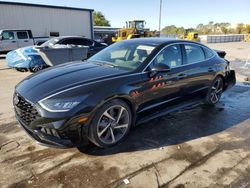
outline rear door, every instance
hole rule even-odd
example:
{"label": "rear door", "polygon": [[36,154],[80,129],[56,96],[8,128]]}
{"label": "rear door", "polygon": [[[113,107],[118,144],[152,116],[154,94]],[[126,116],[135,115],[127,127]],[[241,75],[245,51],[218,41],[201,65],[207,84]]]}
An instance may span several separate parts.
{"label": "rear door", "polygon": [[184,57],[185,77],[186,83],[185,87],[183,91],[184,95],[189,97],[190,98],[194,99],[195,98],[203,97],[207,94],[207,90],[214,76],[216,68],[211,60],[213,56],[213,54],[207,55],[205,47],[192,43],[184,43],[183,45]]}
{"label": "rear door", "polygon": [[16,33],[13,31],[3,31],[2,34],[2,40],[0,40],[0,51],[10,51],[18,48],[17,38],[16,37]]}
{"label": "rear door", "polygon": [[33,45],[34,43],[32,38],[29,38],[29,35],[27,31],[17,31],[16,34],[18,41],[17,39],[18,44],[18,48],[29,46]]}

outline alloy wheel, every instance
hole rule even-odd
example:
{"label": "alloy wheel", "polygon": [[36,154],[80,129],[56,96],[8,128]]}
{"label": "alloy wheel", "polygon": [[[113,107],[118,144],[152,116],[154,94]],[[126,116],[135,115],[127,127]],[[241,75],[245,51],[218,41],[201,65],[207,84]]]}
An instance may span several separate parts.
{"label": "alloy wheel", "polygon": [[211,89],[211,91],[210,98],[212,103],[215,104],[219,101],[223,91],[223,83],[221,79],[217,79]]}
{"label": "alloy wheel", "polygon": [[124,107],[120,105],[114,105],[116,106],[112,106],[105,111],[101,116],[98,122],[97,129],[97,133],[99,140],[105,144],[114,144],[116,143],[123,138],[127,131],[128,130],[131,119],[128,110]]}
{"label": "alloy wheel", "polygon": [[32,71],[35,72],[40,71],[38,70],[42,70],[43,66],[41,65],[34,65],[36,66],[32,67]]}

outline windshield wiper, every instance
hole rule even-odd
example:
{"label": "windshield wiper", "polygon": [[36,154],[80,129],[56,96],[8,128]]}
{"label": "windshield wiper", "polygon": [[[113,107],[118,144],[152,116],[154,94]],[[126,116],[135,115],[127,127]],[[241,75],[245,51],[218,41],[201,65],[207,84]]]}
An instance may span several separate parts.
{"label": "windshield wiper", "polygon": [[112,63],[107,62],[105,61],[106,62],[98,61],[90,61],[98,65],[106,66],[113,67],[118,67],[118,66]]}
{"label": "windshield wiper", "polygon": [[118,66],[112,63],[110,63],[106,62],[102,64],[105,66],[106,65],[112,67],[118,67]]}

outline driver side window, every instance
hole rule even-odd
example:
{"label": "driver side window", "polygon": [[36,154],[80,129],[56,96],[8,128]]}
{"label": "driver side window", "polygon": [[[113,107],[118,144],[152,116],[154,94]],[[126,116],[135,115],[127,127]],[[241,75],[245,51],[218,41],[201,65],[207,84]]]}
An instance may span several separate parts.
{"label": "driver side window", "polygon": [[13,32],[5,31],[2,33],[2,40],[14,40],[14,33]]}
{"label": "driver side window", "polygon": [[168,65],[170,68],[174,68],[182,65],[182,56],[181,49],[180,45],[172,45],[165,48],[161,53],[157,55],[155,59],[151,65],[151,68],[156,65],[156,64],[161,63]]}

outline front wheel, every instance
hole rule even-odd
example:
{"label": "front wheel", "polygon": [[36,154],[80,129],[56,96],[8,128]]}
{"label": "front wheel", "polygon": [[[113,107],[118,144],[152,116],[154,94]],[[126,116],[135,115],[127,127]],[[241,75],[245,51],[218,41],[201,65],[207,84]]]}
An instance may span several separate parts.
{"label": "front wheel", "polygon": [[220,99],[223,92],[223,85],[224,87],[223,81],[221,77],[216,77],[211,86],[210,87],[205,100],[205,104],[212,105],[214,105],[218,103]]}
{"label": "front wheel", "polygon": [[124,101],[120,100],[114,100],[105,104],[97,110],[97,112],[92,121],[90,125],[90,138],[93,143],[98,146],[101,147],[105,148],[110,147],[116,144],[124,139],[128,133],[130,129],[132,121],[132,116],[131,111],[129,107]]}

